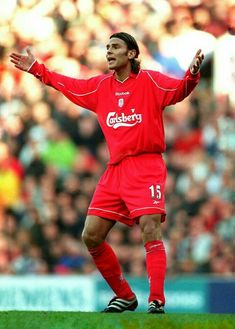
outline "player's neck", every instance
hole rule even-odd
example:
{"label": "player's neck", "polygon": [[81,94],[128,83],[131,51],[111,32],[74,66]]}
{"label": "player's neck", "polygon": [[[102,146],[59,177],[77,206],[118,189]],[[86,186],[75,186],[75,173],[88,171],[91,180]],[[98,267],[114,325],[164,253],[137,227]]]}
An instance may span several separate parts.
{"label": "player's neck", "polygon": [[115,78],[119,81],[123,82],[125,80],[130,76],[131,72],[131,68],[124,68],[126,69],[115,70]]}

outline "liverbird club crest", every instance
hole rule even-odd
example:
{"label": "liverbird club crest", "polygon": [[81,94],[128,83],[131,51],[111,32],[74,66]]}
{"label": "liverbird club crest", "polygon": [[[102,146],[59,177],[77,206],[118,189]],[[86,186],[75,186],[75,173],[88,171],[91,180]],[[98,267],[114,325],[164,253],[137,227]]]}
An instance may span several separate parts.
{"label": "liverbird club crest", "polygon": [[124,103],[124,99],[123,98],[119,98],[121,99],[118,99],[118,105],[120,108],[123,107]]}

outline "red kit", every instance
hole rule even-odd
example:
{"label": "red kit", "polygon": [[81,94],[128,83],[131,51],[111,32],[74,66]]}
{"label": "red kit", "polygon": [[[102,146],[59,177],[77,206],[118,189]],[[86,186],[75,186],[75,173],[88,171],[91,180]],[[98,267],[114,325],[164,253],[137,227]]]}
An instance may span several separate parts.
{"label": "red kit", "polygon": [[44,83],[53,87],[61,92],[74,103],[82,107],[95,112],[107,143],[110,154],[110,160],[107,170],[101,178],[87,213],[110,219],[121,221],[129,225],[133,224],[141,215],[158,213],[163,214],[162,218],[164,221],[164,188],[166,176],[166,169],[161,155],[165,150],[164,130],[162,113],[165,107],[181,101],[190,94],[199,81],[200,74],[192,75],[188,70],[182,80],[172,78],[158,72],[149,70],[142,70],[137,74],[132,74],[125,80],[121,82],[116,80],[113,74],[100,75],[89,79],[77,79],[64,76],[50,71],[42,64],[35,62],[29,72],[38,78]]}

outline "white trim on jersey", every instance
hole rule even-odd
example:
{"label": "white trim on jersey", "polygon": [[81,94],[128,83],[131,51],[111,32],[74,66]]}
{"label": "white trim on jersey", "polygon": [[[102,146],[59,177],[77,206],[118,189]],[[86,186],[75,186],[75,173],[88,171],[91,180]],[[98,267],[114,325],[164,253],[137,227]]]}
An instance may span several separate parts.
{"label": "white trim on jersey", "polygon": [[[70,93],[75,96],[81,97],[89,95],[96,92],[99,88],[102,82],[108,78],[112,77],[112,75],[110,75],[105,77],[100,81],[99,82],[96,89],[90,92],[88,92],[84,94],[78,94],[73,92],[69,90],[66,90]],[[65,85],[63,83],[59,82],[57,83],[65,87]]]}

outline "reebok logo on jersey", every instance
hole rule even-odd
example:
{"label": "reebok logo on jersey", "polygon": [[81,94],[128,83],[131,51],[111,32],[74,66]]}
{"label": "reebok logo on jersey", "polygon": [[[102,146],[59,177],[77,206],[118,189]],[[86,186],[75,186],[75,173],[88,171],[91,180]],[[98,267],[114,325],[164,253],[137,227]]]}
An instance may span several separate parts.
{"label": "reebok logo on jersey", "polygon": [[115,95],[118,96],[128,95],[131,94],[127,91],[128,92],[116,92]]}
{"label": "reebok logo on jersey", "polygon": [[142,114],[139,114],[135,113],[135,109],[131,109],[132,114],[129,115],[125,115],[124,113],[119,114],[115,112],[109,112],[107,116],[106,122],[107,126],[116,129],[123,126],[128,127],[134,126],[137,124],[142,122]]}

